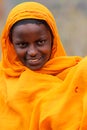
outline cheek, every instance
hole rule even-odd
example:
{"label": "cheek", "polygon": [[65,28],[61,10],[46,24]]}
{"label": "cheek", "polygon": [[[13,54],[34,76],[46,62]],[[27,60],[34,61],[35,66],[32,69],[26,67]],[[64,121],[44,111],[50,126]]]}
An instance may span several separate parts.
{"label": "cheek", "polygon": [[18,49],[15,49],[17,56],[21,58],[25,56],[26,52],[26,51]]}
{"label": "cheek", "polygon": [[48,56],[48,60],[51,56],[52,51],[51,47],[48,51],[48,55],[47,53]]}
{"label": "cheek", "polygon": [[49,58],[51,54],[52,50],[52,47],[50,46],[46,46],[43,48],[43,52],[46,56],[47,57]]}

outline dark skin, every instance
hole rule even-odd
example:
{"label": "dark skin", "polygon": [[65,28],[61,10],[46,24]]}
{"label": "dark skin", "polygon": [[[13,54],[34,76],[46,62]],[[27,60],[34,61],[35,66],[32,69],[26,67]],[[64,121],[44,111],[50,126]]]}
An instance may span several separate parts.
{"label": "dark skin", "polygon": [[15,49],[17,55],[20,61],[27,67],[32,70],[38,70],[43,67],[44,64],[50,59],[52,48],[52,37],[51,33],[47,27],[43,24],[38,24],[40,25],[33,23],[34,24],[30,23],[27,23],[27,24],[15,26],[12,31],[12,42]]}

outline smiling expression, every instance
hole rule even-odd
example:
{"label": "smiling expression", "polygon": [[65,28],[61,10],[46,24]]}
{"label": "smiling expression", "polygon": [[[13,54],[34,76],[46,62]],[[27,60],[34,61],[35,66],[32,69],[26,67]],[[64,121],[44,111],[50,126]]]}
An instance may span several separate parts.
{"label": "smiling expression", "polygon": [[15,49],[17,55],[19,59],[24,65],[32,70],[37,70],[43,67],[44,64],[50,59],[52,47],[52,37],[51,33],[47,27],[43,24],[38,24],[40,25],[33,23],[26,23],[28,24],[19,25],[14,27],[12,31],[12,42]]}

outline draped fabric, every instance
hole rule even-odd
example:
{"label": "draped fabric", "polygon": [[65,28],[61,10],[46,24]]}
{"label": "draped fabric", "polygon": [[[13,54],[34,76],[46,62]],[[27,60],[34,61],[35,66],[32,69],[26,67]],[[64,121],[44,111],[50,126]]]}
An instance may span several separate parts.
{"label": "draped fabric", "polygon": [[[38,106],[38,111],[37,109],[33,110],[38,112],[36,113],[39,113],[38,119],[37,119],[40,125],[40,129],[43,130],[86,130],[87,128],[87,55],[84,59],[77,64],[79,65],[74,66],[73,69],[70,70],[66,78],[62,84],[61,83],[60,88],[55,87],[55,88],[47,93],[44,97],[44,98],[39,101]],[[35,115],[33,115],[33,119],[36,119]]]}
{"label": "draped fabric", "polygon": [[[73,115],[72,108],[69,104],[72,102],[70,102],[70,98],[74,98],[72,94],[68,100],[70,93],[68,92],[72,91],[72,87],[69,88],[68,84],[70,83],[72,77],[72,73],[66,84],[66,77],[68,77],[69,73],[78,63],[82,58],[77,56],[66,56],[66,54],[60,39],[57,28],[55,20],[51,13],[46,7],[39,3],[35,2],[25,2],[20,4],[13,8],[8,16],[6,23],[4,27],[3,32],[1,37],[2,57],[0,64],[0,130],[59,130],[74,130],[73,128],[77,129],[77,127],[73,127],[69,129],[67,124],[68,120],[68,119],[72,117],[71,115],[67,117],[66,121],[66,116],[67,114],[65,115],[63,113],[67,112],[68,113],[68,109],[64,109],[67,108],[67,104],[69,105],[70,109],[70,113],[72,113]],[[45,20],[47,22],[51,29],[53,34],[53,45],[51,57],[50,59],[41,69],[37,71],[33,71],[23,65],[18,59],[13,46],[9,39],[9,32],[14,23],[18,21],[27,18],[32,18]],[[79,116],[79,120],[81,119],[81,115],[75,115],[75,121]],[[64,115],[63,118],[64,121],[63,123],[61,117],[61,113],[62,114]],[[70,126],[73,122],[68,122]],[[64,107],[63,109],[61,105],[65,106]],[[66,124],[66,126],[64,125],[63,127],[64,122]],[[73,99],[73,103],[75,104],[74,101]],[[65,103],[66,101],[67,103],[66,105]],[[78,109],[78,105],[76,108]],[[73,110],[75,109],[74,107]]]}

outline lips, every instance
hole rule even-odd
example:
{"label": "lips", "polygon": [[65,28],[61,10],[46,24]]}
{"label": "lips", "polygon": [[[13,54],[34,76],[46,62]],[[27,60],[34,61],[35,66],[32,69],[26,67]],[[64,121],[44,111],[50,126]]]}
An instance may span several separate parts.
{"label": "lips", "polygon": [[35,59],[27,59],[27,63],[30,64],[35,65],[40,63],[41,58],[37,58]]}

